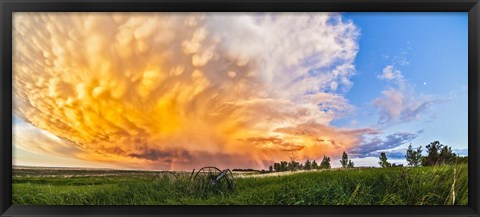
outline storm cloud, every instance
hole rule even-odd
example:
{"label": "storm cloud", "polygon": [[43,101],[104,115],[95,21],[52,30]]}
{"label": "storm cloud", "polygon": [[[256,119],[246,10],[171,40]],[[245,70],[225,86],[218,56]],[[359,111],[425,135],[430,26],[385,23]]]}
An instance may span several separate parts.
{"label": "storm cloud", "polygon": [[[283,149],[297,149],[302,157],[319,157],[326,153],[339,154],[342,148],[351,147],[362,132],[327,129],[332,120],[353,109],[347,100],[335,91],[348,90],[352,84],[349,78],[355,74],[354,60],[358,51],[359,30],[352,22],[335,13],[278,13],[236,13],[227,15],[219,13],[127,13],[15,13],[13,17],[13,84],[14,114],[37,128],[48,132],[54,137],[61,138],[66,148],[77,152],[70,157],[95,162],[101,162],[128,168],[160,168],[175,169],[190,168],[203,164],[233,164],[248,167],[262,167],[266,161],[285,159],[288,155]],[[55,143],[43,145],[43,150],[37,150],[47,155],[60,155]],[[252,138],[279,138],[282,142],[270,142],[273,146],[259,146]],[[291,133],[312,124],[315,129],[297,137]],[[34,142],[18,140],[24,148],[35,146]],[[308,141],[306,146],[298,140]]]}

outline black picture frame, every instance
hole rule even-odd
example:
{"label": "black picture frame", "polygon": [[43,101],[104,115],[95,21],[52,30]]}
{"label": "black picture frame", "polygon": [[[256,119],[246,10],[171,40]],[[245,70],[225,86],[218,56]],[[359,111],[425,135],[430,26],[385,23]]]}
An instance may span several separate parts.
{"label": "black picture frame", "polygon": [[[370,216],[374,215],[387,216],[463,216],[470,217],[479,216],[480,157],[479,146],[479,98],[480,48],[479,44],[480,10],[480,2],[476,0],[296,0],[139,0],[16,0],[0,0],[1,46],[1,86],[0,103],[1,107],[0,142],[1,151],[0,172],[0,194],[1,198],[0,209],[1,216],[137,216],[292,216]],[[349,12],[468,12],[468,137],[469,145],[468,149],[469,161],[468,182],[469,192],[469,206],[24,206],[12,205],[12,97],[12,12],[41,12],[125,12],[129,11],[148,12],[160,11],[177,12],[249,12],[257,11],[266,12],[328,12],[332,11]]]}

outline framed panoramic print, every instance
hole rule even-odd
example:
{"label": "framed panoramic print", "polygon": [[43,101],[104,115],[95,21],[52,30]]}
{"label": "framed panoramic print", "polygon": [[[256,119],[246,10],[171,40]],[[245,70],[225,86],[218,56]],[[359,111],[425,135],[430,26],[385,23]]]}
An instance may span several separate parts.
{"label": "framed panoramic print", "polygon": [[20,1],[1,0],[2,41],[1,108],[1,216],[207,216],[216,215],[269,216],[338,216],[369,215],[424,216],[479,216],[479,192],[479,127],[479,2],[475,0],[452,1],[448,0],[391,1],[351,0],[329,1],[286,1],[278,0],[244,1],[191,0],[179,1],[64,1],[48,0]]}

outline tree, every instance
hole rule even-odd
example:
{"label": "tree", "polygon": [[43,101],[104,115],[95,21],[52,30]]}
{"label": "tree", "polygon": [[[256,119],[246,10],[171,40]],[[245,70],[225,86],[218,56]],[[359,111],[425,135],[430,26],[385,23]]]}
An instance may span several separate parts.
{"label": "tree", "polygon": [[319,167],[316,161],[314,160],[313,159],[312,165],[312,169],[319,169]]}
{"label": "tree", "polygon": [[273,172],[273,167],[271,166],[269,166],[269,172]]}
{"label": "tree", "polygon": [[275,172],[280,172],[281,170],[281,164],[279,163],[274,163],[273,167],[274,167]]}
{"label": "tree", "polygon": [[281,161],[280,164],[280,171],[287,171],[288,169],[288,162],[286,161]]}
{"label": "tree", "polygon": [[381,167],[383,168],[387,167],[391,167],[391,165],[388,161],[388,159],[385,153],[383,152],[382,151],[379,157],[379,160],[381,161],[378,162]]}
{"label": "tree", "polygon": [[403,167],[403,164],[398,164],[398,165],[394,163],[390,166],[393,167]]}
{"label": "tree", "polygon": [[439,163],[442,164],[450,164],[454,163],[454,162],[456,158],[456,154],[452,152],[451,147],[445,146],[441,149],[439,156]]}
{"label": "tree", "polygon": [[330,169],[331,167],[330,162],[330,158],[326,156],[323,156],[323,158],[320,164],[320,169]]}
{"label": "tree", "polygon": [[354,168],[354,163],[350,160],[349,159],[347,166],[347,168]]}
{"label": "tree", "polygon": [[303,168],[306,170],[311,170],[312,168],[312,162],[311,164],[310,160],[307,160],[305,163]]}
{"label": "tree", "polygon": [[439,152],[443,147],[443,146],[439,141],[435,141],[426,146],[428,155],[424,158],[422,158],[422,166],[430,166],[437,165],[439,162],[440,153]]}
{"label": "tree", "polygon": [[414,151],[410,143],[405,156],[409,166],[411,166],[415,167],[420,165],[422,156],[422,146],[419,147],[415,150]]}
{"label": "tree", "polygon": [[342,155],[342,157],[340,161],[340,162],[342,166],[342,168],[347,168],[347,167],[349,163],[348,156],[345,152],[345,150]]}
{"label": "tree", "polygon": [[426,146],[428,154],[426,157],[422,157],[422,166],[432,166],[442,164],[452,164],[456,162],[457,156],[456,154],[452,152],[451,147],[446,146],[442,144],[438,141],[435,141]]}
{"label": "tree", "polygon": [[294,161],[290,161],[287,166],[288,170],[292,171],[296,171],[299,167],[300,164],[298,162]]}

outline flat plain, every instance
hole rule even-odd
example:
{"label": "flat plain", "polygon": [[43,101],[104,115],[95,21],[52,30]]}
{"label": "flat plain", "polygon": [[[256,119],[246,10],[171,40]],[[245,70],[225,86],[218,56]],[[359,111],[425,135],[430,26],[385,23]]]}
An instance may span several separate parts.
{"label": "flat plain", "polygon": [[263,175],[252,173],[234,173],[235,181],[235,188],[231,190],[213,188],[206,191],[198,191],[195,187],[196,183],[190,179],[190,171],[176,172],[177,176],[159,175],[164,174],[157,171],[143,171],[70,169],[50,168],[13,168],[13,203],[24,205],[468,205],[468,166],[464,164],[425,167],[360,168],[329,170],[314,170],[298,172],[270,173]]}

